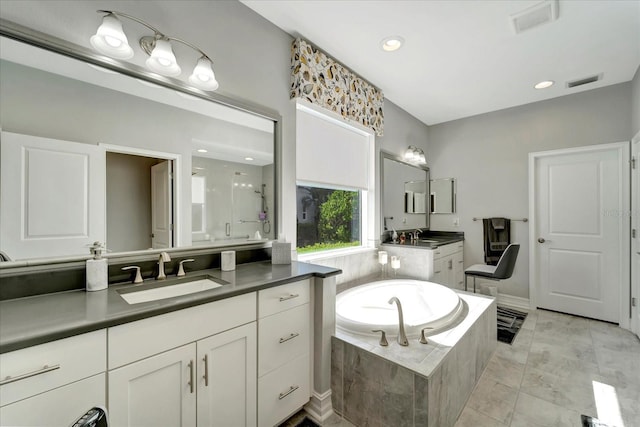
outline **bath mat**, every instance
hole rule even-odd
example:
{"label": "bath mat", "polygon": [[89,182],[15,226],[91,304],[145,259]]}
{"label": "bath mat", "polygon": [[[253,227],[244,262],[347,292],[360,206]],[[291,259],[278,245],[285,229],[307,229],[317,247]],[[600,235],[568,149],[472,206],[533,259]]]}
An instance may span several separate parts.
{"label": "bath mat", "polygon": [[497,306],[497,318],[498,322],[497,331],[497,337],[498,341],[509,344],[511,345],[527,316],[527,312],[522,312],[505,307]]}
{"label": "bath mat", "polygon": [[320,426],[306,416],[300,423],[296,424],[296,427],[318,427]]}
{"label": "bath mat", "polygon": [[609,427],[608,425],[603,423],[597,419],[594,418],[586,415],[581,415],[582,427]]}

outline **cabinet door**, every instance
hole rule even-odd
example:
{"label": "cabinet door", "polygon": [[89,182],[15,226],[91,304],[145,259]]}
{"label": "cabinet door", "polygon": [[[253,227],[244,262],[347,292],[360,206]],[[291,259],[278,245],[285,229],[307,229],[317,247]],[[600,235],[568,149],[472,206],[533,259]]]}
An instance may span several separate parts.
{"label": "cabinet door", "polygon": [[464,288],[464,275],[463,256],[463,252],[458,252],[453,255],[453,279],[452,286],[453,288],[463,290]]}
{"label": "cabinet door", "polygon": [[0,410],[0,423],[4,426],[68,426],[93,406],[105,406],[105,374],[102,373],[38,395],[4,406]]}
{"label": "cabinet door", "polygon": [[433,275],[431,279],[432,282],[440,284],[445,284],[446,278],[446,274],[445,276],[446,271],[445,269],[446,265],[443,258],[437,258],[439,259],[434,259],[433,264]]}
{"label": "cabinet door", "polygon": [[257,391],[257,341],[256,322],[251,323],[216,335],[197,342],[198,366],[197,423],[199,427],[207,426],[234,427],[252,427],[256,425]]}
{"label": "cabinet door", "polygon": [[109,424],[116,426],[196,426],[196,370],[195,361],[196,347],[195,342],[122,367],[109,372]]}

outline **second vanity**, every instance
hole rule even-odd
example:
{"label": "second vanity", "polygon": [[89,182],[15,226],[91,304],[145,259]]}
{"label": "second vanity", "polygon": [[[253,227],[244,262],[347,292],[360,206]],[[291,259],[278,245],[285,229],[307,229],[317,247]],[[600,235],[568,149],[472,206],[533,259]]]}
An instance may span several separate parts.
{"label": "second vanity", "polygon": [[388,252],[389,256],[397,256],[401,261],[401,267],[397,273],[405,277],[409,277],[438,283],[453,289],[464,290],[464,234],[452,232],[431,232],[427,231],[418,239],[412,242],[406,240],[404,244],[390,242],[382,243],[380,249]]}
{"label": "second vanity", "polygon": [[314,297],[335,286],[335,276],[340,270],[294,262],[290,265],[272,265],[267,261],[238,266],[234,272],[222,272],[217,269],[204,271],[224,286],[195,294],[138,304],[127,304],[119,293],[132,285],[110,286],[108,290],[95,292],[72,291],[4,301],[0,303],[0,378],[0,415],[3,425],[70,425],[78,415],[97,405],[108,407],[110,424],[121,426],[148,425],[198,425],[271,426],[285,419],[308,402],[313,390],[314,325]]}

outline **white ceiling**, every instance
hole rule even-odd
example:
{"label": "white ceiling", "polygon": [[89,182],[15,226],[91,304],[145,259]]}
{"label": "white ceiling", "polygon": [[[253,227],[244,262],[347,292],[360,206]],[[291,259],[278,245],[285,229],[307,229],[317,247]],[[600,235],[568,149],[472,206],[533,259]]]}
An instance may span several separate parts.
{"label": "white ceiling", "polygon": [[[399,1],[367,0],[240,0],[246,5],[291,35],[303,37],[383,90],[385,97],[428,125],[435,124],[632,80],[640,62],[640,0],[559,0],[559,19],[516,35],[508,17],[541,2],[541,0],[456,1],[422,0]],[[381,39],[391,35],[401,35],[405,40],[404,46],[396,52],[384,52],[380,46]],[[566,82],[601,73],[604,77],[601,81],[571,89],[566,88]],[[532,85],[543,80],[553,80],[557,83],[549,89],[535,90]]]}

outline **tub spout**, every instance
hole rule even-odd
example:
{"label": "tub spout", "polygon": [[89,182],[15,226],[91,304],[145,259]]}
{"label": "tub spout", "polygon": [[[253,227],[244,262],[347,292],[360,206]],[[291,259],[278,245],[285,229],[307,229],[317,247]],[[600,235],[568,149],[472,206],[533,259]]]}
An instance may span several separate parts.
{"label": "tub spout", "polygon": [[398,343],[402,346],[408,346],[409,344],[406,335],[404,326],[403,313],[401,304],[400,300],[396,297],[392,297],[388,302],[390,304],[396,303],[398,309],[399,321],[399,330],[397,339]]}

